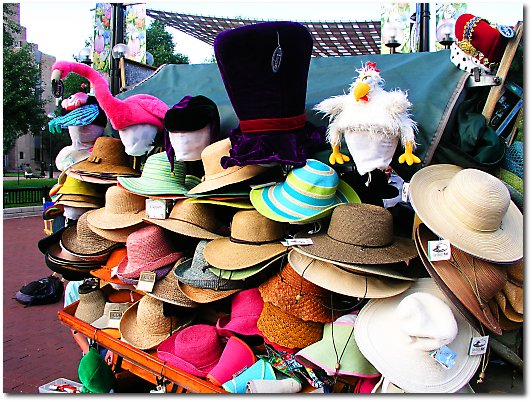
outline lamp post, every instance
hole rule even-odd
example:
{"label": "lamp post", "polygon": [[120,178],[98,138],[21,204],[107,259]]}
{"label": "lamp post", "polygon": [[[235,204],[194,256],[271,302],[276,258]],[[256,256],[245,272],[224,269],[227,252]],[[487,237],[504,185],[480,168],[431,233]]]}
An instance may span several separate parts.
{"label": "lamp post", "polygon": [[382,29],[382,40],[386,47],[390,48],[390,53],[392,54],[396,53],[396,49],[402,44],[404,38],[404,34],[401,26],[399,22],[392,20],[385,24]]}
{"label": "lamp post", "polygon": [[111,92],[115,95],[119,93],[121,85],[120,82],[120,72],[119,63],[122,58],[126,56],[127,52],[127,46],[122,43],[117,43],[112,49],[112,58],[113,58],[112,62],[114,66],[111,79]]}
{"label": "lamp post", "polygon": [[440,21],[439,25],[436,31],[436,36],[438,41],[445,49],[449,49],[452,44],[456,40],[454,36],[455,26],[455,20],[450,18],[444,19]]}
{"label": "lamp post", "polygon": [[[111,3],[112,9],[112,17],[111,21],[112,31],[111,43],[112,47],[112,56],[110,70],[111,82],[110,89],[113,96],[119,93],[120,86],[119,65],[119,58],[125,56],[127,48],[123,48],[118,45],[126,46],[123,45],[124,39],[124,3]],[[119,48],[115,51],[116,46]],[[121,57],[120,54],[124,54]],[[123,50],[123,52],[119,50]]]}
{"label": "lamp post", "polygon": [[91,48],[87,47],[83,47],[78,54],[78,61],[89,66],[92,65],[91,54]]}
{"label": "lamp post", "polygon": [[[49,167],[49,177],[50,179],[53,178],[53,156],[52,150],[53,152],[52,143],[52,134],[50,130],[48,130],[49,134],[49,156],[50,160]],[[51,119],[52,119],[56,117],[55,113],[50,113],[46,116]]]}

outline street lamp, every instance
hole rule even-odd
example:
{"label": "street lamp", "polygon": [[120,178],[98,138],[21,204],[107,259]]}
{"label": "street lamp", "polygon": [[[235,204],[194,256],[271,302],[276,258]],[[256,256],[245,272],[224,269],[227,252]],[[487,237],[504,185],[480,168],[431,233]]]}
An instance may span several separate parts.
{"label": "street lamp", "polygon": [[452,44],[456,40],[454,36],[455,26],[455,19],[443,19],[440,23],[438,27],[436,32],[436,36],[438,41],[445,49],[449,49]]}
{"label": "street lamp", "polygon": [[[50,159],[49,170],[49,177],[50,179],[53,178],[53,169],[52,150],[52,134],[50,130],[48,130],[49,132],[49,155]],[[50,113],[46,116],[50,119],[54,119],[56,117],[55,113],[51,112],[53,113]]]}
{"label": "street lamp", "polygon": [[401,45],[404,39],[404,33],[402,28],[399,22],[395,20],[395,21],[392,20],[385,24],[382,29],[382,40],[385,45],[390,49],[390,53],[392,54],[396,53],[396,49]]}
{"label": "street lamp", "polygon": [[112,65],[113,67],[111,77],[111,91],[113,95],[119,94],[120,88],[120,78],[119,74],[120,70],[119,65],[119,60],[125,57],[127,53],[127,46],[122,43],[117,43],[112,49]]}
{"label": "street lamp", "polygon": [[83,47],[78,54],[78,60],[79,62],[90,66],[92,64],[91,55],[91,48],[87,47]]}

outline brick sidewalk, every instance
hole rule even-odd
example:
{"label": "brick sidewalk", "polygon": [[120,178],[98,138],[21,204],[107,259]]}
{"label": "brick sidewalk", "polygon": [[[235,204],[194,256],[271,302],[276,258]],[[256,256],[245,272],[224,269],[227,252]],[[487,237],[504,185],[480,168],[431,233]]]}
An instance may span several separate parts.
{"label": "brick sidewalk", "polygon": [[81,354],[70,334],[69,328],[58,321],[57,312],[63,305],[62,301],[55,304],[25,308],[14,299],[15,294],[24,284],[52,273],[44,263],[44,257],[37,248],[37,241],[44,237],[42,216],[3,220],[3,238],[4,242],[3,267],[3,393],[38,393],[39,386],[62,377],[78,382],[77,369]]}

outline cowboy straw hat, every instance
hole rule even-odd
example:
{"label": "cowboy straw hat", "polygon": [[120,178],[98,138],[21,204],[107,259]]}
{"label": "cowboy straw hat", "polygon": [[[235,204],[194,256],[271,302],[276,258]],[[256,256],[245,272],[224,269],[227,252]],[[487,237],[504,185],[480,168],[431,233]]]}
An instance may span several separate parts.
{"label": "cowboy straw hat", "polygon": [[105,194],[105,206],[92,212],[88,220],[91,225],[98,228],[107,230],[127,228],[140,223],[145,216],[145,211],[146,197],[131,193],[120,187],[115,185],[108,188]]}
{"label": "cowboy straw hat", "polygon": [[266,171],[269,168],[258,165],[236,166],[232,166],[225,169],[221,166],[220,161],[223,156],[229,156],[229,152],[231,148],[231,141],[227,138],[208,145],[201,153],[201,157],[205,174],[202,179],[202,182],[190,190],[187,194],[196,194],[210,192],[232,184],[238,183],[256,176]]}
{"label": "cowboy straw hat", "polygon": [[312,258],[300,253],[298,249],[292,249],[288,255],[288,260],[294,271],[310,282],[316,285],[333,292],[351,297],[364,298],[381,298],[395,296],[405,291],[412,285],[412,281],[408,281],[395,279],[363,275],[346,271],[330,263]]}
{"label": "cowboy straw hat", "polygon": [[300,232],[295,235],[296,238],[310,238],[314,244],[297,247],[316,258],[324,259],[334,264],[338,262],[350,264],[389,264],[407,260],[416,257],[418,254],[412,239],[400,237],[393,234],[393,218],[390,212],[382,207],[369,204],[340,204],[334,208],[329,226],[326,233],[309,234],[305,232]]}
{"label": "cowboy straw hat", "polygon": [[117,229],[101,229],[96,227],[92,225],[88,221],[88,226],[93,232],[106,239],[115,242],[126,243],[128,236],[132,233],[142,228],[148,225],[144,222],[131,226],[123,228]]}
{"label": "cowboy straw hat", "polygon": [[510,263],[523,258],[523,215],[512,201],[505,185],[497,178],[485,172],[475,169],[464,169],[458,166],[446,164],[438,164],[425,167],[414,174],[409,187],[411,203],[416,213],[429,229],[442,238],[449,240],[452,245],[478,258],[497,263]]}
{"label": "cowboy straw hat", "polygon": [[334,169],[320,161],[313,159],[308,159],[303,167],[292,169],[288,174],[284,182],[269,186],[250,190],[251,204],[263,215],[274,221],[296,223],[311,222],[330,215],[333,208],[342,203],[360,203],[360,199],[356,193],[348,184],[341,180]]}
{"label": "cowboy straw hat", "polygon": [[[452,302],[457,299],[461,302],[456,307],[462,311],[464,307],[484,325],[495,334],[502,335],[502,331],[488,306],[488,301],[495,297],[496,293],[502,289],[507,280],[506,267],[478,259],[458,249],[452,249],[452,260],[430,261],[428,257],[429,252],[428,241],[438,240],[438,236],[431,232],[423,223],[416,228],[416,243],[419,253],[425,255],[423,261],[426,268],[445,295],[454,294],[457,298],[449,298]],[[476,323],[472,321],[471,325],[478,327]]]}
{"label": "cowboy straw hat", "polygon": [[284,238],[286,226],[282,223],[274,221],[262,215],[257,210],[241,210],[234,214],[231,225],[231,234],[230,238],[215,239],[208,243],[204,251],[205,258],[209,264],[217,268],[227,270],[236,270],[250,267],[272,258],[286,251],[286,247],[279,242]]}
{"label": "cowboy straw hat", "polygon": [[[470,381],[480,365],[481,355],[472,356],[468,355],[471,338],[480,336],[455,307],[449,303],[432,278],[420,278],[408,290],[397,296],[381,299],[371,299],[359,312],[356,324],[355,339],[360,350],[369,362],[385,377],[408,393],[452,393],[457,391]],[[446,344],[456,355],[455,364],[449,369],[444,367],[430,356],[430,352]]]}

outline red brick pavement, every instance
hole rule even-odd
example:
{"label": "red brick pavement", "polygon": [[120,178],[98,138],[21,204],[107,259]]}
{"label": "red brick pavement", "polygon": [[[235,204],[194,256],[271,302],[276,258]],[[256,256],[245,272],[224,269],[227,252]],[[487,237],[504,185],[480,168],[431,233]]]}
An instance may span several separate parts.
{"label": "red brick pavement", "polygon": [[3,220],[3,378],[3,393],[38,393],[39,386],[62,377],[78,382],[77,369],[81,354],[70,334],[69,328],[58,321],[57,312],[63,305],[63,301],[53,304],[25,308],[14,299],[15,294],[24,284],[52,273],[44,262],[44,257],[37,248],[37,243],[44,235],[42,217],[32,217]]}

